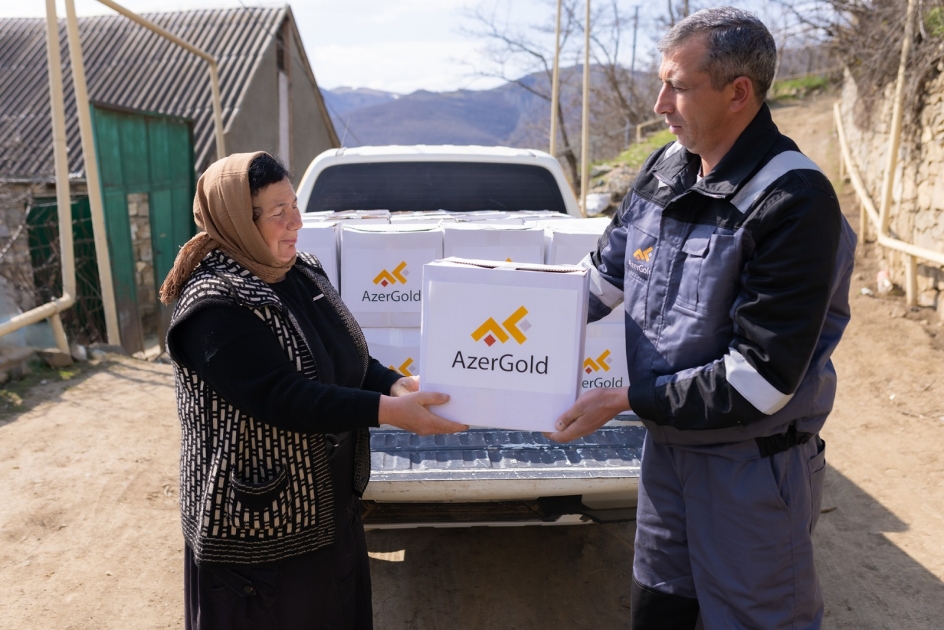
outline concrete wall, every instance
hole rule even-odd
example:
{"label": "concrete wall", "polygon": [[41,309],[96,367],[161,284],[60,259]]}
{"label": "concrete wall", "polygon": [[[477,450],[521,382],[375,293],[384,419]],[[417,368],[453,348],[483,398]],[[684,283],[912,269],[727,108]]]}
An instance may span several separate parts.
{"label": "concrete wall", "polygon": [[319,105],[320,95],[316,84],[308,73],[307,65],[304,60],[304,51],[298,48],[296,37],[286,38],[290,44],[290,76],[292,88],[291,116],[292,124],[292,169],[296,185],[313,159],[322,152],[334,146]]}
{"label": "concrete wall", "polygon": [[[278,80],[279,73],[276,54],[276,43],[274,39],[265,52],[226,135],[226,148],[229,153],[248,152],[263,150],[279,156],[279,103]],[[285,45],[288,53],[286,60],[286,70],[289,76],[291,157],[290,166],[293,173],[293,183],[297,185],[306,168],[316,155],[333,146],[318,104],[317,87],[309,76],[306,65],[290,25],[283,28]]]}
{"label": "concrete wall", "polygon": [[278,156],[278,75],[274,41],[265,51],[245,93],[238,110],[225,134],[226,148],[229,154],[263,150]]}
{"label": "concrete wall", "polygon": [[[935,251],[944,253],[944,107],[944,73],[929,84],[926,105],[920,116],[921,141],[916,149],[904,137],[894,178],[892,204],[890,210],[890,230],[893,237]],[[858,102],[858,89],[848,71],[845,76],[841,105],[843,125],[856,166],[876,206],[880,204],[882,184],[887,157],[894,85],[889,85],[869,116],[865,113],[862,104]],[[918,261],[918,305],[934,307],[944,314],[944,269],[932,263]],[[900,285],[905,284],[905,265],[901,254],[883,248],[882,266],[888,270],[892,281]]]}

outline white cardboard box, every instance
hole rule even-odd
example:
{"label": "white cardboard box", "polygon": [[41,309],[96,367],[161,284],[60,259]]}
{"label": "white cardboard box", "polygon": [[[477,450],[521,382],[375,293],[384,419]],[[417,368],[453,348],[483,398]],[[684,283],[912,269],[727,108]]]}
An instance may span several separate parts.
{"label": "white cardboard box", "polygon": [[[609,219],[604,218],[600,219],[576,219],[572,221],[556,221],[543,224],[546,235],[546,246],[545,263],[550,264],[577,264],[591,252],[596,250],[599,238],[610,223]],[[623,307],[617,307],[610,314],[599,321],[603,323],[624,324]]]}
{"label": "white cardboard box", "polygon": [[444,256],[486,260],[542,264],[544,260],[544,229],[519,225],[511,225],[471,223],[462,224],[444,225],[444,239],[443,244]]}
{"label": "white cardboard box", "polygon": [[424,264],[442,258],[442,246],[443,232],[441,227],[425,225],[365,225],[354,222],[346,222],[341,225],[341,295],[344,302],[362,327],[419,327],[421,316],[422,284],[422,268]]}
{"label": "white cardboard box", "polygon": [[423,275],[424,292],[421,348],[422,390],[449,393],[451,400],[434,411],[445,418],[472,425],[521,430],[553,431],[556,418],[573,404],[581,385],[584,333],[587,307],[588,271],[572,266],[557,267],[448,259],[425,265]]}
{"label": "white cardboard box", "polygon": [[489,210],[483,210],[481,211],[453,212],[452,214],[458,223],[483,223],[500,224],[523,225],[523,214],[519,212],[512,212]]}
{"label": "white cardboard box", "polygon": [[586,325],[584,359],[581,366],[582,372],[581,393],[600,387],[627,387],[629,383],[625,343],[625,327],[622,321],[610,322],[605,320]]}
{"label": "white cardboard box", "polygon": [[370,355],[391,369],[398,372],[404,376],[414,376],[420,374],[420,341],[421,337],[419,328],[362,328],[369,349]]}
{"label": "white cardboard box", "polygon": [[611,221],[604,219],[576,219],[572,221],[552,221],[542,224],[547,233],[546,264],[577,264],[589,253],[596,250],[598,240]]}
{"label": "white cardboard box", "polygon": [[297,251],[307,252],[317,256],[324,270],[332,284],[335,288],[339,287],[339,261],[337,237],[337,222],[321,220],[321,221],[303,222],[302,228],[298,232],[298,239],[296,245]]}
{"label": "white cardboard box", "polygon": [[389,220],[391,224],[428,223],[436,223],[441,221],[445,223],[456,223],[455,218],[449,213],[444,211],[428,212],[416,211],[418,212],[397,212],[391,214]]}

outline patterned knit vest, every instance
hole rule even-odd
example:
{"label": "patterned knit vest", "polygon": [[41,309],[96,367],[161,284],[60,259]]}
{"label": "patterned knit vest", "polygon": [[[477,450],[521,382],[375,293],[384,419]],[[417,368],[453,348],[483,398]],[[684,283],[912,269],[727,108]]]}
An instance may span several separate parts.
{"label": "patterned knit vest", "polygon": [[[333,491],[324,434],[284,431],[257,420],[227,403],[191,370],[175,363],[177,406],[181,423],[180,500],[183,533],[198,562],[237,564],[253,564],[284,559],[334,543]],[[267,284],[217,249],[205,257],[185,286],[175,308],[169,329],[195,311],[210,305],[237,305],[251,310],[270,328],[297,369],[310,379],[317,380],[317,367],[293,316]],[[299,254],[295,267],[315,283],[345,323],[361,357],[365,375],[369,357],[362,332],[312,255]],[[365,428],[355,431],[354,490],[362,495],[370,474],[369,433]]]}

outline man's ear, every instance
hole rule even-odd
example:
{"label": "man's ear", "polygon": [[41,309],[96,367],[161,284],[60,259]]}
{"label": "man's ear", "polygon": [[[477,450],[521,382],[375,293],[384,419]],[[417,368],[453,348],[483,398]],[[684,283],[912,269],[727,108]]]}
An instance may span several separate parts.
{"label": "man's ear", "polygon": [[755,95],[753,83],[747,76],[739,76],[732,81],[731,86],[733,89],[732,97],[730,103],[729,108],[732,113],[739,112],[755,102]]}

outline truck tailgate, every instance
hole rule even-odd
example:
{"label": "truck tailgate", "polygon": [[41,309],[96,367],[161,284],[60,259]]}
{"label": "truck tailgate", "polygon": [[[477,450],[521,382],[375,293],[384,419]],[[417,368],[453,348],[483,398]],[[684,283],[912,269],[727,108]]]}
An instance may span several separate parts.
{"label": "truck tailgate", "polygon": [[[476,428],[459,434],[420,437],[404,431],[383,428],[371,430],[371,480],[364,497],[369,502],[414,504],[421,511],[442,514],[444,508],[432,506],[443,502],[462,503],[489,502],[493,505],[486,514],[489,520],[515,520],[508,511],[533,515],[534,507],[522,507],[523,503],[568,498],[572,508],[551,509],[559,513],[587,512],[573,506],[582,503],[583,508],[634,507],[645,428],[632,416],[621,416],[590,435],[566,444],[552,442],[539,432]],[[395,520],[412,520],[401,513]]]}

